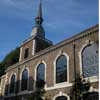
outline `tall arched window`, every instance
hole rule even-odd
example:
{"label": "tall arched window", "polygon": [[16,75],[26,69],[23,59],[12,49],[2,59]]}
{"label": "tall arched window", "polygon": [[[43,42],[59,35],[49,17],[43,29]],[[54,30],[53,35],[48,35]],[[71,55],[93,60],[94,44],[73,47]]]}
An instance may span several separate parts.
{"label": "tall arched window", "polygon": [[37,70],[37,80],[41,80],[45,81],[45,65],[42,63],[38,65]]}
{"label": "tall arched window", "polygon": [[28,84],[28,71],[29,70],[25,69],[24,70],[22,73],[22,74],[21,87],[22,92],[23,90],[27,90]]}
{"label": "tall arched window", "polygon": [[45,65],[42,63],[38,65],[37,70],[36,83],[36,87],[40,88],[44,88],[45,82]]}
{"label": "tall arched window", "polygon": [[91,44],[85,47],[82,52],[82,72],[84,79],[86,77],[97,76],[98,74],[98,44],[96,43],[92,44]]}
{"label": "tall arched window", "polygon": [[57,96],[55,100],[68,100],[67,97],[63,96],[58,96],[58,98]]}
{"label": "tall arched window", "polygon": [[58,58],[56,62],[56,83],[59,83],[67,81],[67,60],[65,56],[63,55],[62,55],[59,57]]}
{"label": "tall arched window", "polygon": [[14,93],[15,91],[15,86],[16,76],[13,74],[10,81],[10,93]]}

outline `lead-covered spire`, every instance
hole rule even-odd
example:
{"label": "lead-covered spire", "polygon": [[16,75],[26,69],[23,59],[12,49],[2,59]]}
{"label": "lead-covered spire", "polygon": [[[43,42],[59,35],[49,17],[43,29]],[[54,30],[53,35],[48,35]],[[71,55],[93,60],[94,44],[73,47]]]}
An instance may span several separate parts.
{"label": "lead-covered spire", "polygon": [[41,38],[45,38],[45,32],[43,27],[42,26],[43,21],[42,12],[42,1],[40,0],[39,4],[38,11],[37,15],[35,19],[35,26],[32,30],[32,31],[31,35],[34,36],[32,35],[43,37]]}
{"label": "lead-covered spire", "polygon": [[40,0],[38,11],[38,15],[37,16],[42,18],[42,1]]}
{"label": "lead-covered spire", "polygon": [[37,17],[35,18],[36,24],[42,24],[43,20],[42,15],[42,1],[40,0],[38,11]]}

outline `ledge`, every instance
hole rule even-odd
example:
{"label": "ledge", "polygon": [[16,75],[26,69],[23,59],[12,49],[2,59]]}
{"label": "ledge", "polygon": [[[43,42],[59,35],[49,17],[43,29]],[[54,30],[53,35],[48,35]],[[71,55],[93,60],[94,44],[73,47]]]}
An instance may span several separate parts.
{"label": "ledge", "polygon": [[54,85],[53,87],[47,87],[46,90],[52,90],[61,88],[70,87],[74,84],[71,83],[62,83],[58,85]]}

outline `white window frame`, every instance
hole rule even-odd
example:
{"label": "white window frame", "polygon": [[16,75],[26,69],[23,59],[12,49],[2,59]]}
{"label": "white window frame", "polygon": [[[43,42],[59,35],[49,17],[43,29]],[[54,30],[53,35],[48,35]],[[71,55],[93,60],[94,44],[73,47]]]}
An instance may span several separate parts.
{"label": "white window frame", "polygon": [[[87,40],[84,45],[83,44],[79,52],[79,60],[80,64],[79,62],[80,70],[80,75],[82,75],[82,52],[84,48],[90,44],[93,44],[95,42],[93,41],[90,42],[90,40]],[[91,82],[97,82],[99,80],[98,76],[93,76],[84,78],[87,82],[89,80]]]}
{"label": "white window frame", "polygon": [[27,90],[23,90],[26,91],[28,91],[29,85],[29,68],[25,66],[24,66],[21,71],[20,74],[20,92],[23,92],[21,89],[22,75],[23,72],[26,68],[28,72],[28,76],[27,85]]}
{"label": "white window frame", "polygon": [[32,55],[36,54],[35,53],[35,49],[36,45],[34,44],[36,44],[36,40],[33,40],[32,52]]}
{"label": "white window frame", "polygon": [[10,93],[10,89],[11,79],[14,74],[15,76],[15,83],[17,82],[17,74],[14,72],[12,72],[10,76],[9,81],[8,94],[10,95],[14,95],[15,93],[15,91],[16,83],[14,87],[14,93]]}
{"label": "white window frame", "polygon": [[[68,87],[70,83],[69,82],[69,58],[68,54],[67,54],[64,52],[60,51],[58,55],[56,57],[54,61],[54,87],[58,88],[63,86],[67,87],[68,84]],[[67,81],[66,82],[56,83],[56,63],[57,59],[62,55],[64,55],[66,57],[67,63]]]}
{"label": "white window frame", "polygon": [[44,88],[46,89],[47,88],[46,79],[46,71],[47,65],[45,61],[43,60],[42,60],[38,62],[35,68],[35,73],[34,77],[35,76],[34,78],[35,82],[34,86],[35,88],[36,84],[37,79],[36,81],[37,75],[37,69],[39,65],[43,63],[45,67],[45,74],[44,72],[45,76],[45,84]]}
{"label": "white window frame", "polygon": [[22,59],[22,53],[23,47],[20,47],[20,52],[19,63]]}
{"label": "white window frame", "polygon": [[57,97],[64,96],[68,99],[66,100],[70,100],[70,97],[66,94],[61,91],[60,90],[59,94],[55,95],[52,100],[56,100]]}

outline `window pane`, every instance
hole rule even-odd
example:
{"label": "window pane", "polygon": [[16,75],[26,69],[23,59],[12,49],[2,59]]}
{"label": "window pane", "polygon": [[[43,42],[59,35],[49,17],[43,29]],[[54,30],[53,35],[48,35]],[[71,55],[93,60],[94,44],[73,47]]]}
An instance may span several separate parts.
{"label": "window pane", "polygon": [[14,93],[15,91],[15,75],[12,75],[10,85],[10,93]]}
{"label": "window pane", "polygon": [[28,72],[26,68],[22,73],[22,78],[21,82],[22,80],[21,85],[21,90],[27,90],[27,86],[28,78]]}
{"label": "window pane", "polygon": [[98,46],[95,42],[94,44],[88,46],[83,50],[82,55],[82,66],[83,76],[86,77],[97,76],[98,74]]}
{"label": "window pane", "polygon": [[57,100],[67,100],[67,97],[63,96],[60,96],[55,99]]}
{"label": "window pane", "polygon": [[60,56],[57,60],[56,65],[56,83],[64,82],[67,81],[67,60],[65,56],[64,55]]}
{"label": "window pane", "polygon": [[45,81],[45,66],[42,62],[42,64],[38,64],[40,65],[37,67],[37,80],[41,80]]}
{"label": "window pane", "polygon": [[29,48],[26,48],[25,51],[24,58],[27,58],[29,54]]}

